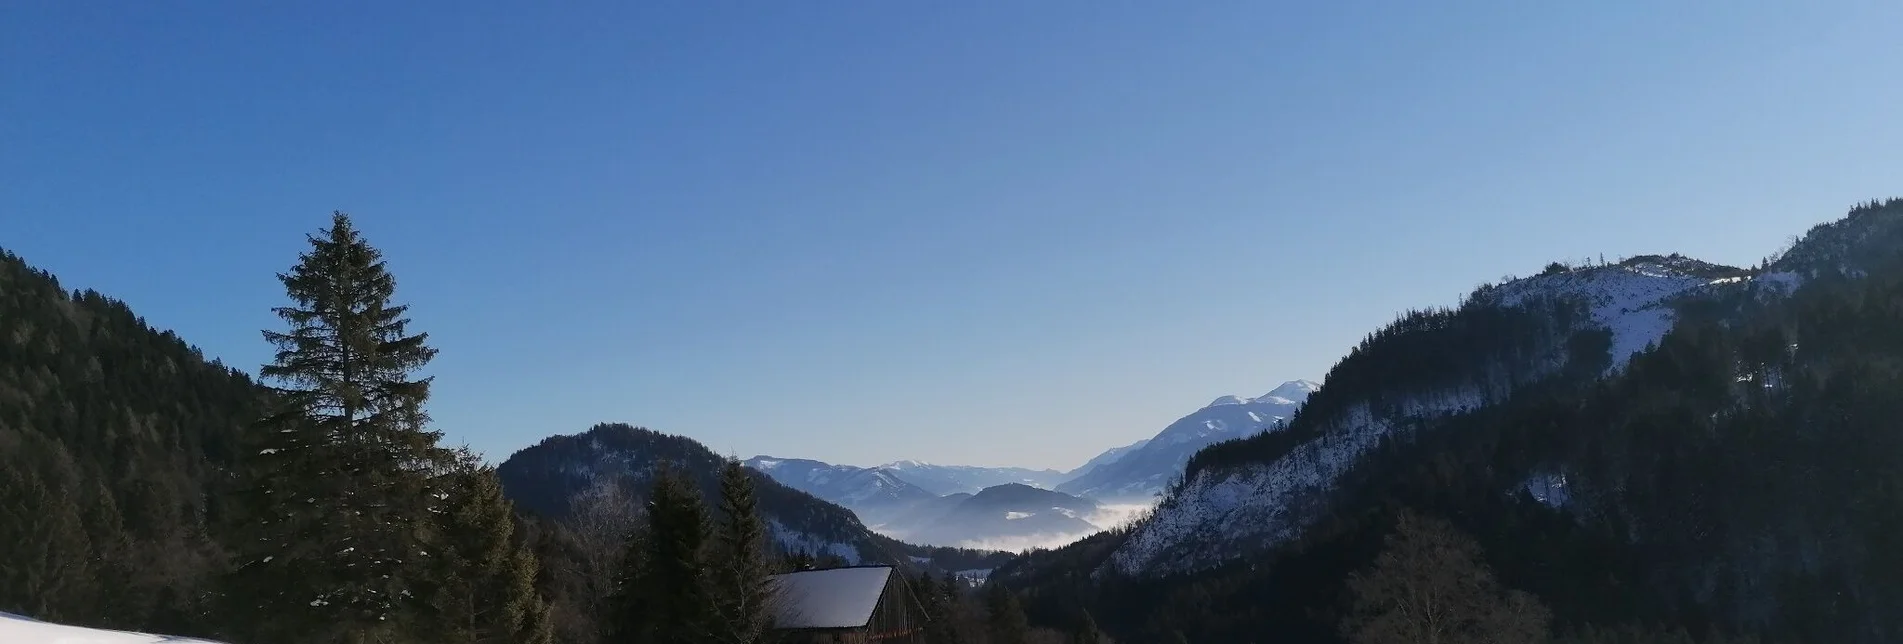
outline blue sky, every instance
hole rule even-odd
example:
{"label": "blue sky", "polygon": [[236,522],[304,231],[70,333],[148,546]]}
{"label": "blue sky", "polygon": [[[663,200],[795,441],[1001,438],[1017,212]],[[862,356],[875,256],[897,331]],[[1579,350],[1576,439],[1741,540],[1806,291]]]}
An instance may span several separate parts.
{"label": "blue sky", "polygon": [[1559,259],[1674,251],[1746,265],[1860,200],[1903,194],[1902,4],[1891,2],[952,2],[271,3],[22,1],[0,6],[0,243],[76,287],[98,288],[230,363],[251,370],[269,357],[259,334],[285,296],[275,279],[334,208],[349,212],[388,255],[404,299],[441,350],[432,413],[448,436],[499,458],[544,436],[618,420],[697,437],[723,453],[798,456],[865,464],[899,459],[1070,468],[1105,448],[1147,436],[1221,394],[1258,395],[1291,378],[1318,378],[1352,344],[1405,308],[1450,303],[1477,284]]}

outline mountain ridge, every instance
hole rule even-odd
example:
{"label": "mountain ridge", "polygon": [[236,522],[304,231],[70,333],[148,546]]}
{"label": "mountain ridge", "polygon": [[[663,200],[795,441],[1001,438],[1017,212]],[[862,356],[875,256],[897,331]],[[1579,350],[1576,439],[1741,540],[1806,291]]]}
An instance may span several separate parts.
{"label": "mountain ridge", "polygon": [[1176,420],[1137,447],[1058,485],[1056,489],[1070,494],[1112,502],[1147,502],[1166,489],[1195,452],[1211,444],[1273,430],[1281,422],[1292,416],[1319,384],[1308,380],[1294,380],[1283,383],[1262,397],[1246,398],[1231,395],[1219,397],[1207,405]]}

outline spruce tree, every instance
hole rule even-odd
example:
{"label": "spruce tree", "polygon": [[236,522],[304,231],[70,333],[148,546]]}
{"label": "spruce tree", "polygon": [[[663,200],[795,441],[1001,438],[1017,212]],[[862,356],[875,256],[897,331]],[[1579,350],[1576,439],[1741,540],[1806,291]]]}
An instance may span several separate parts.
{"label": "spruce tree", "polygon": [[795,550],[786,556],[780,568],[787,572],[793,572],[813,569],[815,565],[815,560],[809,552],[802,548]]}
{"label": "spruce tree", "polygon": [[927,644],[955,644],[958,640],[952,622],[952,599],[935,578],[927,571],[920,574],[916,587],[925,615],[924,639]]}
{"label": "spruce tree", "polygon": [[431,595],[440,641],[475,644],[547,644],[550,636],[546,605],[535,588],[538,564],[533,554],[516,539],[512,504],[503,495],[501,484],[493,468],[483,464],[473,452],[459,449],[453,468],[444,474],[445,508],[442,527],[431,560],[441,569],[435,573],[436,585]]}
{"label": "spruce tree", "polygon": [[0,473],[0,550],[9,564],[0,568],[0,611],[19,613],[46,620],[75,620],[91,618],[95,579],[88,555],[92,546],[81,519],[82,511],[72,493],[51,485],[31,469],[26,459],[8,459]]}
{"label": "spruce tree", "polygon": [[713,641],[719,613],[713,599],[707,567],[709,520],[702,498],[692,483],[672,467],[664,464],[659,468],[649,497],[646,529],[630,542],[630,547],[612,604],[618,613],[610,644],[633,644]]}
{"label": "spruce tree", "polygon": [[657,589],[649,559],[653,546],[649,533],[649,523],[631,527],[625,536],[622,555],[617,558],[613,586],[604,603],[606,614],[601,616],[605,620],[603,644],[644,644],[656,641],[653,636],[655,607],[652,602]]}
{"label": "spruce tree", "polygon": [[770,585],[766,527],[760,518],[752,481],[747,469],[736,459],[729,458],[722,466],[719,483],[721,497],[719,534],[713,555],[712,585],[719,613],[717,641],[735,644],[755,644],[763,639],[772,625],[773,595]]}
{"label": "spruce tree", "polygon": [[1089,612],[1086,610],[1081,612],[1081,623],[1077,631],[1072,638],[1073,644],[1103,644],[1104,636]]}
{"label": "spruce tree", "polygon": [[1015,594],[1000,583],[994,582],[988,586],[986,597],[987,623],[991,644],[1027,644],[1029,636],[1029,625],[1020,603]]}
{"label": "spruce tree", "polygon": [[289,328],[263,333],[278,353],[259,373],[274,385],[274,404],[247,447],[234,521],[240,536],[232,546],[238,567],[230,589],[235,620],[250,622],[252,638],[286,641],[371,641],[427,628],[410,619],[427,582],[426,546],[438,498],[430,476],[448,461],[424,410],[431,380],[414,376],[436,353],[423,334],[408,331],[407,307],[394,303],[395,283],[379,251],[369,245],[344,213],[334,213],[331,227],[307,238],[310,248],[289,271],[278,276],[292,303],[274,310]]}

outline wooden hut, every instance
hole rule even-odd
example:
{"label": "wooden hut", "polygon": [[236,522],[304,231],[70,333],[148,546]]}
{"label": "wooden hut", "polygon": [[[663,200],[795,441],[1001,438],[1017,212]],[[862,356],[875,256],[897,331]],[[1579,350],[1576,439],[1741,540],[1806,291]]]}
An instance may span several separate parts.
{"label": "wooden hut", "polygon": [[911,592],[904,575],[890,566],[857,566],[787,573],[772,576],[776,605],[775,629],[788,644],[917,644],[923,641],[924,614],[916,598]]}

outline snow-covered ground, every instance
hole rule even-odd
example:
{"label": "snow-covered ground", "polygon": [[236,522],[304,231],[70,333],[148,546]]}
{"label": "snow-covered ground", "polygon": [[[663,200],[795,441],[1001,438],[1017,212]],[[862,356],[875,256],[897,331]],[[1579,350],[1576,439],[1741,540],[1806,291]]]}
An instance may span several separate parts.
{"label": "snow-covered ground", "polygon": [[859,565],[863,563],[860,554],[856,548],[849,544],[824,540],[805,533],[792,530],[776,519],[770,519],[766,521],[769,533],[782,548],[788,551],[801,551],[817,556],[828,554],[839,556],[851,565]]}
{"label": "snow-covered ground", "polygon": [[[1635,355],[1663,338],[1676,321],[1667,301],[1715,282],[1658,263],[1640,262],[1634,264],[1586,268],[1558,274],[1516,280],[1501,286],[1501,304],[1515,306],[1535,296],[1577,296],[1587,300],[1594,324],[1612,332],[1611,370],[1619,370]],[[1725,283],[1731,280],[1719,279],[1716,283]]]}
{"label": "snow-covered ground", "polygon": [[1539,502],[1552,508],[1564,508],[1571,502],[1571,496],[1568,478],[1563,474],[1537,474],[1532,476],[1523,484],[1523,488]]}
{"label": "snow-covered ground", "polygon": [[6,613],[0,613],[0,644],[221,644],[209,640],[87,628],[49,623]]}

